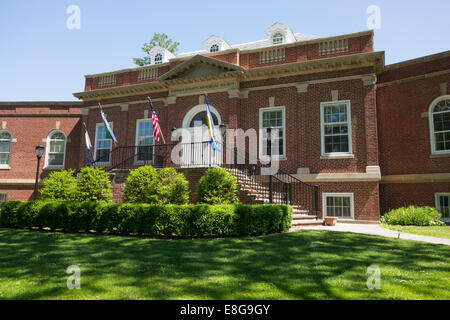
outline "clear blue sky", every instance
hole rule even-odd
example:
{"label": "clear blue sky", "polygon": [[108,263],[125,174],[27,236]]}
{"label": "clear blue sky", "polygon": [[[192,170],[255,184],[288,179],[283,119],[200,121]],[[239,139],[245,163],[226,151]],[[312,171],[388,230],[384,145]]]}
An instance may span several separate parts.
{"label": "clear blue sky", "polygon": [[[42,0],[36,1],[22,0],[0,1],[0,101],[59,100],[76,100],[71,93],[82,91],[84,87],[84,75],[134,67],[131,58],[141,56],[141,43],[150,40],[155,32],[163,32],[181,43],[180,52],[204,49],[201,43],[213,33],[233,44],[265,39],[265,30],[277,21],[290,26],[293,31],[320,36],[331,36],[367,30],[366,22],[368,17],[366,10],[369,5],[378,5],[381,10],[381,30],[375,30],[375,51],[386,51],[386,63],[388,64],[444,51],[450,50],[449,0],[408,1],[400,0],[335,0],[331,1],[275,0],[177,1],[129,0],[125,1],[107,0]],[[68,5],[78,5],[81,10],[81,30],[69,30],[65,24],[69,16],[66,12]]]}

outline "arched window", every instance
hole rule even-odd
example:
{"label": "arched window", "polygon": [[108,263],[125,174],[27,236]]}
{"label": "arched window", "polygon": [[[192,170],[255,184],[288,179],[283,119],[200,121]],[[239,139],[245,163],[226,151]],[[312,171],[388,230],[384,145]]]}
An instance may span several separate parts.
{"label": "arched window", "polygon": [[219,50],[219,46],[216,44],[215,44],[211,46],[210,50],[211,54],[213,52],[218,52]]}
{"label": "arched window", "polygon": [[162,64],[163,60],[163,57],[161,53],[159,53],[155,55],[155,64]]}
{"label": "arched window", "polygon": [[55,168],[63,168],[64,166],[66,146],[66,135],[61,131],[54,131],[49,134],[47,141],[47,146],[46,151],[47,149],[46,162],[46,167]]}
{"label": "arched window", "polygon": [[272,38],[273,40],[273,45],[278,45],[283,43],[283,35],[281,33],[277,33],[275,34],[274,34]]}
{"label": "arched window", "polygon": [[437,154],[450,153],[450,96],[444,96],[435,100],[432,104],[430,108],[430,122],[431,148],[433,154]]}
{"label": "arched window", "polygon": [[12,142],[12,135],[9,131],[3,130],[4,131],[0,131],[0,167],[9,167],[10,163],[11,156]]}
{"label": "arched window", "polygon": [[[201,126],[207,126],[207,113],[206,111],[202,111],[198,113],[192,118],[192,119],[190,123],[190,127],[198,127],[200,124],[201,122]],[[214,125],[217,126],[219,123],[217,116],[212,112],[211,112],[213,120]]]}

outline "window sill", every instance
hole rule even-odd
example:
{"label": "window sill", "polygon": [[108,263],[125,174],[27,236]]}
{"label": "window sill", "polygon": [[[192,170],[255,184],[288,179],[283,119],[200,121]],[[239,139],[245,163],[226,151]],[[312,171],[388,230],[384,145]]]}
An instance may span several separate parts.
{"label": "window sill", "polygon": [[64,169],[64,166],[59,167],[47,166],[48,167],[44,167],[43,170],[60,170]]}
{"label": "window sill", "polygon": [[328,216],[324,215],[324,218],[337,218],[337,221],[340,222],[351,222],[356,220],[353,218],[342,218],[334,216]]}
{"label": "window sill", "polygon": [[449,153],[433,154],[430,155],[430,158],[441,158],[450,157],[450,151]]}
{"label": "window sill", "polygon": [[[287,161],[287,157],[285,156],[273,156],[271,160],[274,161]],[[261,156],[259,160],[263,162],[268,163],[270,160],[270,158],[266,156]]]}
{"label": "window sill", "polygon": [[354,154],[339,154],[335,155],[329,154],[331,155],[323,155],[319,158],[323,160],[334,159],[353,159],[355,158]]}
{"label": "window sill", "polygon": [[12,168],[8,165],[0,165],[0,170],[9,170]]}

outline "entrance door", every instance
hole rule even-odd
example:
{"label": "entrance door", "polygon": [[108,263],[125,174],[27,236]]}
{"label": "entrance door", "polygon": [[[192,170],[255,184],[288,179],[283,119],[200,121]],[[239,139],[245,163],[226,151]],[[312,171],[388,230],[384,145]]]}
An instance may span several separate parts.
{"label": "entrance door", "polygon": [[[206,105],[202,105],[194,108],[187,114],[183,123],[184,128],[190,135],[190,142],[186,141],[182,142],[182,167],[201,167],[220,166],[222,163],[222,152],[215,151],[211,148],[209,130],[207,124]],[[215,136],[216,142],[221,150],[221,135],[218,128],[221,123],[219,114],[214,108],[210,107],[212,116],[216,131]]]}

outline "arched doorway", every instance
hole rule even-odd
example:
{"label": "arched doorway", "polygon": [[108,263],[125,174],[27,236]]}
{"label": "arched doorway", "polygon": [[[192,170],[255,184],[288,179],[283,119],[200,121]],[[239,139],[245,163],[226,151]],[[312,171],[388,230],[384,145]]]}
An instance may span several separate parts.
{"label": "arched doorway", "polygon": [[[190,140],[189,138],[182,142],[182,150],[183,154],[182,165],[184,167],[197,167],[220,166],[222,162],[222,153],[212,150],[210,143],[210,137],[207,124],[206,105],[199,105],[190,109],[185,116],[183,122],[183,128],[187,131],[190,136]],[[222,140],[219,128],[222,122],[219,112],[211,105],[210,109],[215,128],[215,139],[219,144]]]}

